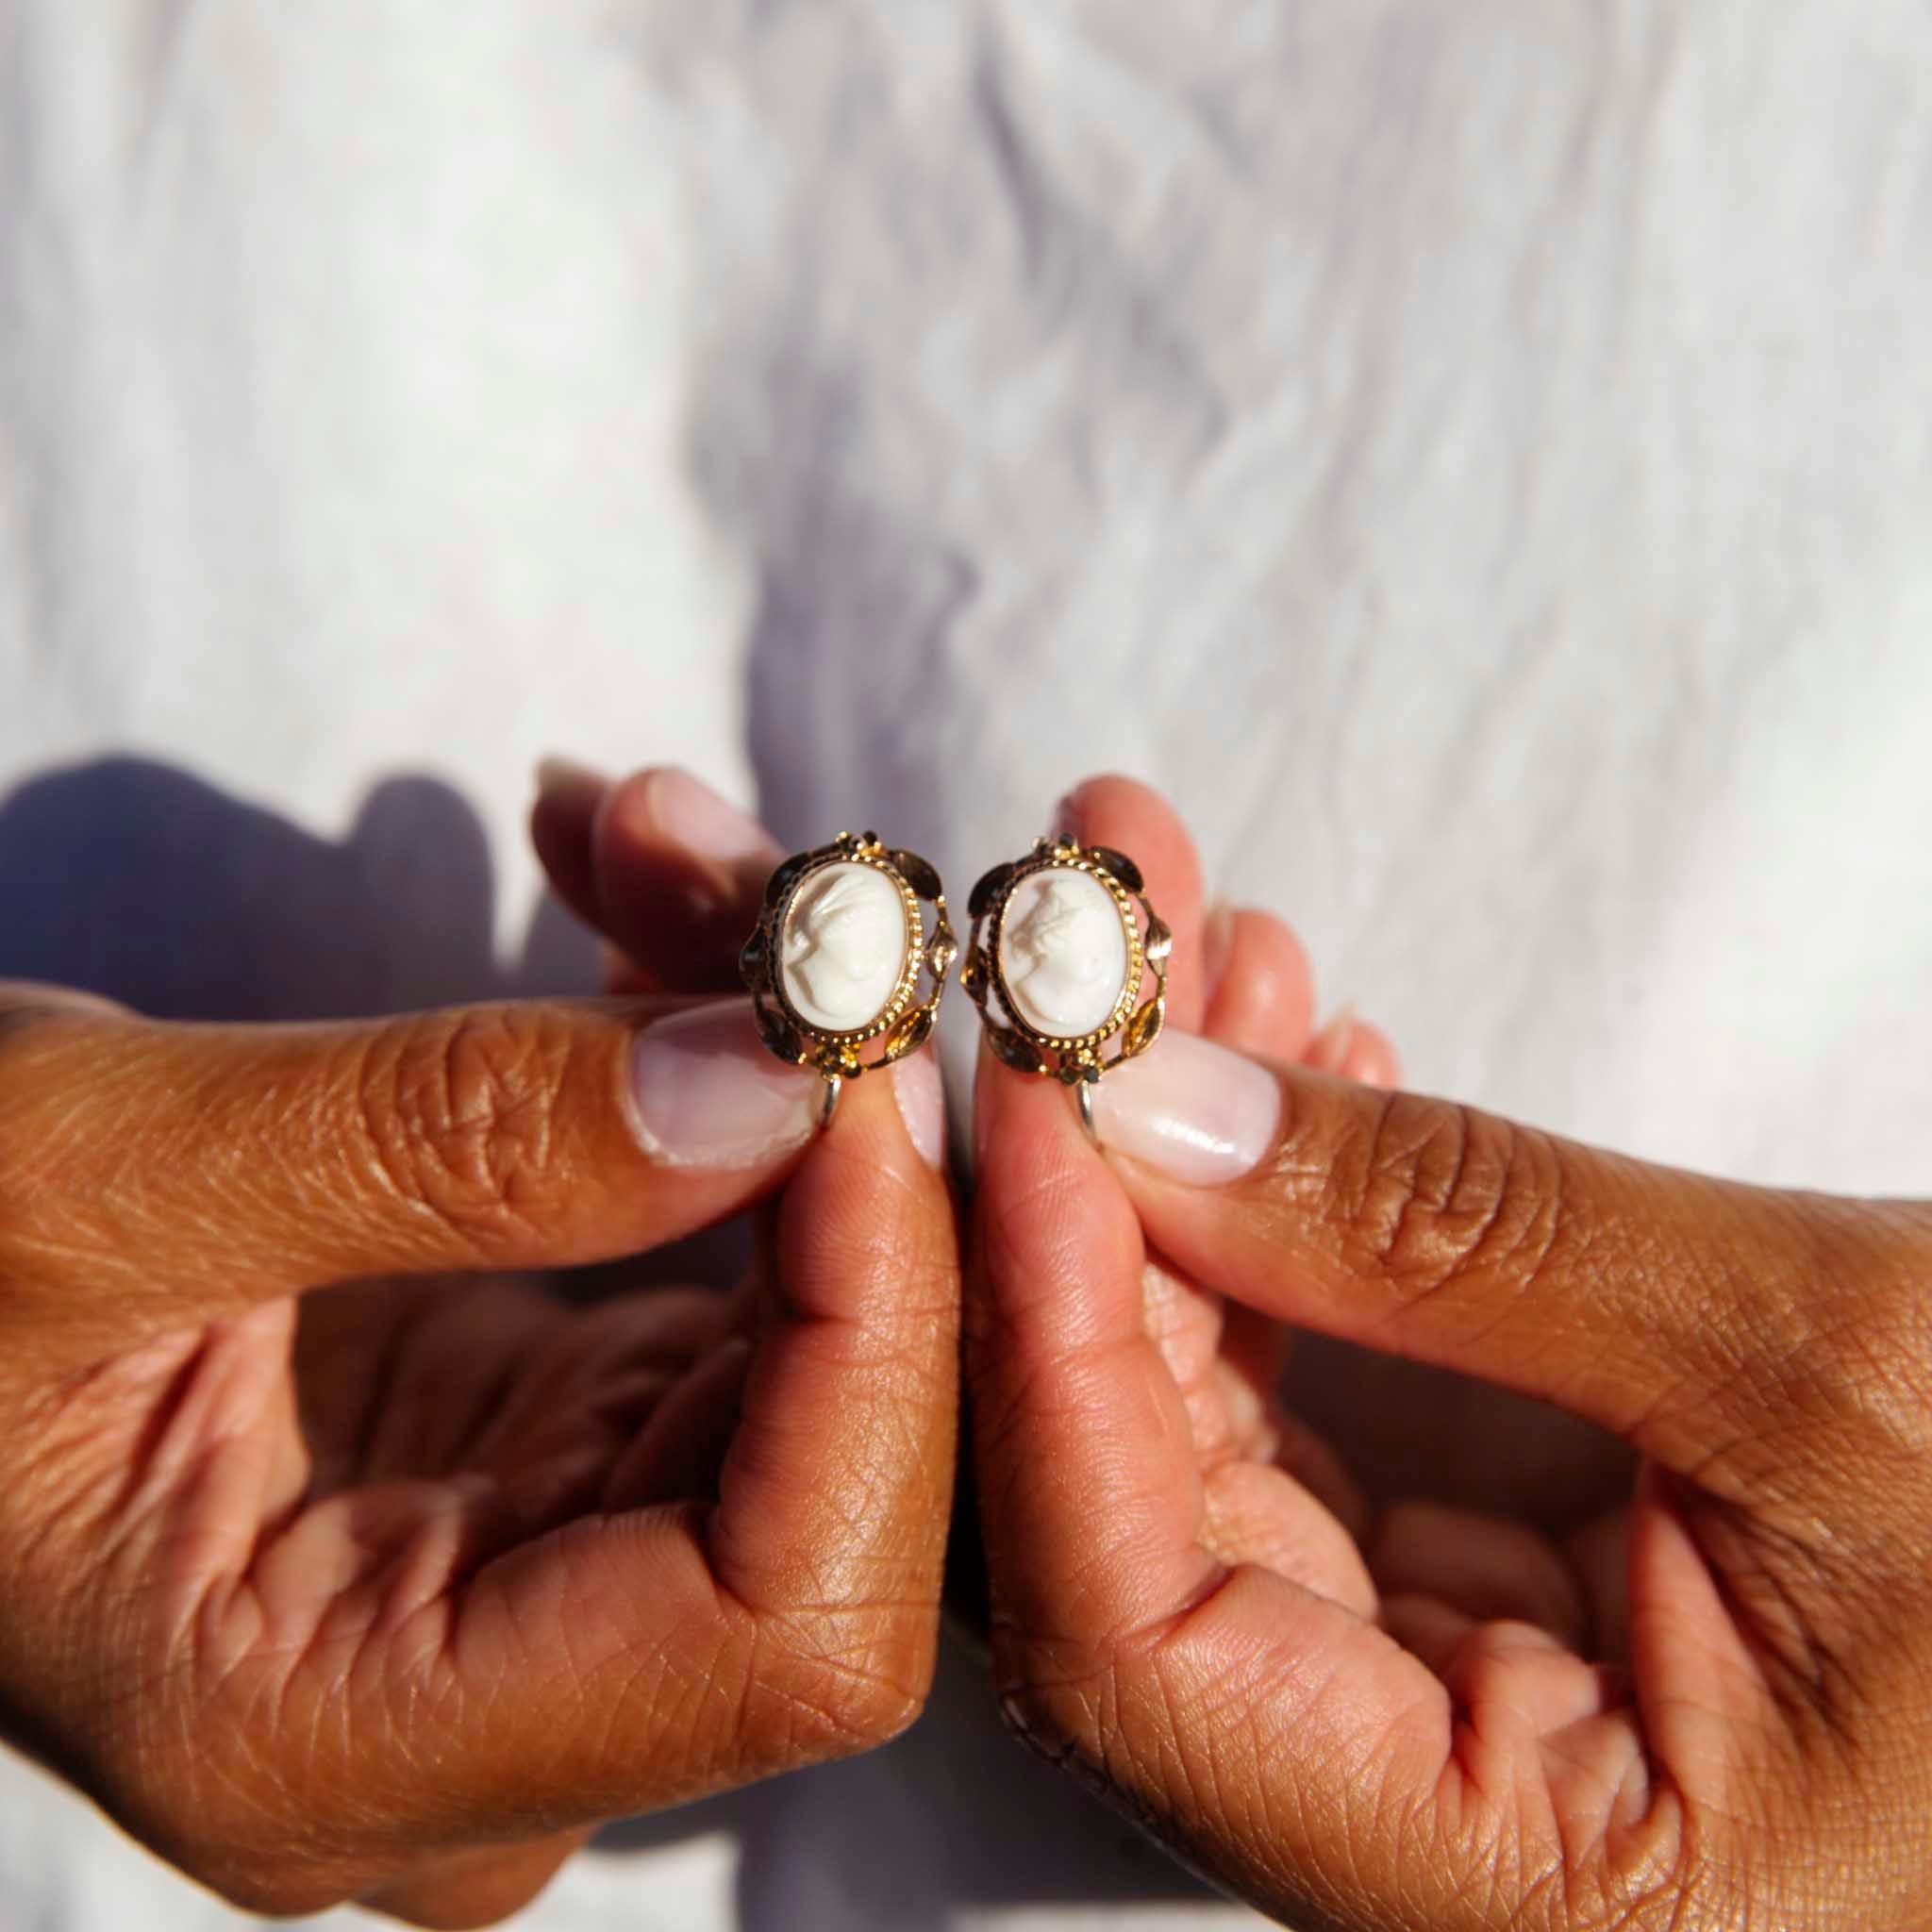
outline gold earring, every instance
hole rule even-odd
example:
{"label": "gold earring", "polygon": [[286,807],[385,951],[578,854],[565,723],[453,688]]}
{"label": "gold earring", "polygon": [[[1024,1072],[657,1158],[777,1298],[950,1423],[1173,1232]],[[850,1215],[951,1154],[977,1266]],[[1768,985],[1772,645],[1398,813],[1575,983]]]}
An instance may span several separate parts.
{"label": "gold earring", "polygon": [[[753,994],[756,1020],[765,1043],[779,1058],[818,1071],[825,1085],[821,1124],[829,1124],[843,1083],[915,1051],[930,1034],[958,948],[938,873],[927,861],[908,850],[885,848],[874,832],[842,833],[831,843],[785,859],[770,875],[757,925],[740,953],[741,974]],[[920,902],[933,905],[935,918],[928,927]],[[930,991],[919,998],[921,974],[930,976]],[[867,1059],[858,1050],[875,1041],[879,1048]]]}
{"label": "gold earring", "polygon": [[[975,884],[968,903],[972,924],[960,982],[978,1008],[993,1051],[1008,1067],[1056,1078],[1074,1090],[1084,1127],[1092,1136],[1091,1091],[1106,1072],[1152,1046],[1164,1022],[1167,966],[1173,937],[1145,896],[1140,868],[1125,855],[1063,836],[1036,841],[1029,856],[993,867]],[[1118,1036],[1118,1047],[1109,1058],[1104,1049]]]}

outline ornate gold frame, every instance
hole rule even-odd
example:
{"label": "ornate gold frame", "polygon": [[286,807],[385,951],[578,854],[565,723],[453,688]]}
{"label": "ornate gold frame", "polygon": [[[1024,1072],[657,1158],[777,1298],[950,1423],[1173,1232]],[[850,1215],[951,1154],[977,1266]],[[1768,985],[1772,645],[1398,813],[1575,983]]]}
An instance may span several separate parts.
{"label": "ornate gold frame", "polygon": [[[1145,896],[1141,875],[1132,859],[1108,847],[1087,846],[1065,835],[1037,840],[1028,857],[995,866],[977,881],[968,901],[972,925],[960,980],[978,1008],[993,1053],[1017,1071],[1051,1076],[1071,1087],[1096,1082],[1107,1070],[1147,1050],[1164,1024],[1167,966],[1173,937]],[[1053,868],[1077,871],[1094,878],[1112,896],[1127,937],[1128,966],[1119,999],[1102,1027],[1081,1036],[1056,1036],[1041,1032],[1024,1020],[1008,994],[999,958],[1001,926],[1011,891],[1023,879]],[[1121,1036],[1118,1052],[1107,1058],[1101,1050],[1117,1034]],[[1005,1024],[989,1009],[989,996],[996,993]],[[1151,974],[1152,995],[1141,1002],[1142,982]],[[1135,901],[1146,924],[1136,924]]]}
{"label": "ornate gold frame", "polygon": [[[754,1014],[762,1040],[778,1058],[816,1070],[830,1082],[850,1079],[913,1053],[930,1034],[958,948],[938,874],[925,858],[904,849],[885,848],[874,831],[840,833],[833,842],[784,860],[768,881],[758,923],[740,954],[741,975],[754,997]],[[900,975],[887,1005],[864,1027],[832,1032],[807,1022],[788,999],[778,959],[778,941],[793,897],[806,881],[824,867],[838,863],[858,863],[880,871],[898,890],[906,918],[906,954]],[[869,1060],[859,1058],[858,1047],[882,1037],[882,1050]],[[937,919],[929,932],[919,906],[922,899],[934,905]],[[924,1001],[916,999],[922,973],[930,975],[930,990]]]}

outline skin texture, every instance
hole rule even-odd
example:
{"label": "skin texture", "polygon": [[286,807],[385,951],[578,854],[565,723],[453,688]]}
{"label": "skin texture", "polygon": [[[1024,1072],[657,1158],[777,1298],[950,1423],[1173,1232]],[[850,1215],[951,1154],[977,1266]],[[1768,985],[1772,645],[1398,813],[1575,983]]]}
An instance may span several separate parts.
{"label": "skin texture", "polygon": [[[856,1084],[830,1131],[778,1159],[721,1174],[657,1166],[639,1150],[624,1116],[622,1075],[634,1030],[718,977],[676,965],[669,943],[645,991],[622,999],[418,1015],[376,1025],[258,1028],[165,1025],[41,987],[0,987],[0,1724],[183,1872],[248,1908],[290,1914],[354,1899],[426,1926],[479,1925],[524,1905],[596,1824],[877,1744],[918,1713],[932,1672],[958,1391],[958,1238],[947,1188],[914,1150],[885,1080]],[[758,1260],[739,1292],[623,1288],[583,1306],[547,1292],[539,1270],[629,1257],[742,1210],[756,1211]]]}
{"label": "skin texture", "polygon": [[[1394,1928],[1923,1928],[1932,1906],[1932,1216],[1924,1205],[1755,1191],[1611,1157],[1445,1102],[1381,1090],[1309,1065],[1288,1024],[1234,1037],[1207,963],[1192,852],[1170,808],[1141,788],[1104,779],[1077,791],[1070,809],[1082,835],[1134,853],[1175,934],[1175,1023],[1204,1026],[1273,1066],[1282,1093],[1278,1140],[1251,1174],[1220,1189],[1189,1188],[1086,1143],[1061,1093],[982,1058],[975,1099],[978,1155],[967,1316],[968,1384],[1000,1697],[1016,1730],[1238,1894],[1296,1927]],[[1283,1421],[1262,1392],[1291,1329],[1321,1336],[1330,1441]],[[1512,1473],[1509,1456],[1556,1443],[1554,1461]]]}
{"label": "skin texture", "polygon": [[[674,995],[727,989],[767,858],[718,865],[669,836],[649,772],[618,784],[565,774],[538,803],[532,831],[560,894],[610,941],[615,1004],[441,1017],[373,1029],[166,1029],[36,988],[0,994],[0,1688],[7,1725],[186,1870],[249,1905],[293,1911],[352,1896],[427,1925],[483,1924],[527,1900],[597,1821],[876,1741],[910,1719],[929,1673],[953,1427],[957,1241],[943,1190],[912,1155],[882,1083],[859,1083],[825,1141],[767,1172],[664,1180],[614,1130],[606,1057]],[[1086,1144],[1060,1092],[981,1062],[965,1353],[999,1694],[1015,1730],[1242,1897],[1303,1928],[1919,1927],[1932,1920],[1924,1836],[1932,1705],[1932,1219],[1923,1206],[1768,1193],[1624,1162],[1447,1104],[1400,1093],[1389,1041],[1345,1010],[1318,1030],[1304,949],[1270,914],[1206,905],[1192,844],[1165,802],[1128,780],[1093,779],[1066,802],[1066,827],[1134,854],[1174,931],[1170,1018],[1275,1068],[1283,1131],[1255,1174],[1222,1190],[1190,1190]],[[661,1289],[567,1308],[525,1271],[628,1253],[756,1205],[759,1265],[735,1299]]]}

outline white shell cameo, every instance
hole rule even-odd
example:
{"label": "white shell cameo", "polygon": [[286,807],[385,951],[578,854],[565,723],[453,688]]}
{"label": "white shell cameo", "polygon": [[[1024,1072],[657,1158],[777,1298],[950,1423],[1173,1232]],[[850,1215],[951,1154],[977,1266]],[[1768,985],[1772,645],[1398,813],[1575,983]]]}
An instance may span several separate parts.
{"label": "white shell cameo", "polygon": [[1008,893],[1000,922],[997,962],[1012,1014],[1041,1035],[1070,1039],[1095,1032],[1107,1024],[1123,994],[1129,971],[1128,940],[1121,910],[1108,890],[1091,874],[1065,867],[1048,867],[1022,878]]}
{"label": "white shell cameo", "polygon": [[888,1006],[905,973],[910,938],[905,903],[894,880],[874,866],[843,860],[814,869],[794,891],[779,929],[776,966],[784,996],[794,1012],[809,1025],[830,1032],[848,1032],[871,1025]]}

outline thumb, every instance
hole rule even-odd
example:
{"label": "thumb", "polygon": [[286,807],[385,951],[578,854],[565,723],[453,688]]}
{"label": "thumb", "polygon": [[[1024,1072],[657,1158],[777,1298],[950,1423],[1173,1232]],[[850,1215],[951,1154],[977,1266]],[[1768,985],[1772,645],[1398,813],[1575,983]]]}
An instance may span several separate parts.
{"label": "thumb", "polygon": [[12,988],[0,990],[0,1285],[35,1317],[109,1318],[119,1340],[143,1307],[175,1318],[185,1302],[203,1311],[360,1275],[575,1265],[643,1250],[721,1218],[772,1189],[813,1134],[822,1083],[766,1053],[744,1001],[551,1002],[458,1008],[371,1023],[262,1026],[174,1025]]}
{"label": "thumb", "polygon": [[1623,1436],[1667,1467],[1693,1475],[1740,1444],[1787,1442],[1795,1418],[1840,1435],[1885,1424],[1856,1347],[1837,1344],[1869,1331],[1897,1297],[1914,1292],[1913,1270],[1924,1251],[1921,1211],[1757,1189],[1624,1158],[1440,1099],[1375,1090],[1306,1069],[1271,1065],[1191,1036],[1170,1035],[1146,1056],[1109,1074],[1095,1097],[1095,1124],[1155,1245],[1205,1285],[1283,1320],[1474,1375],[1562,1406]]}

